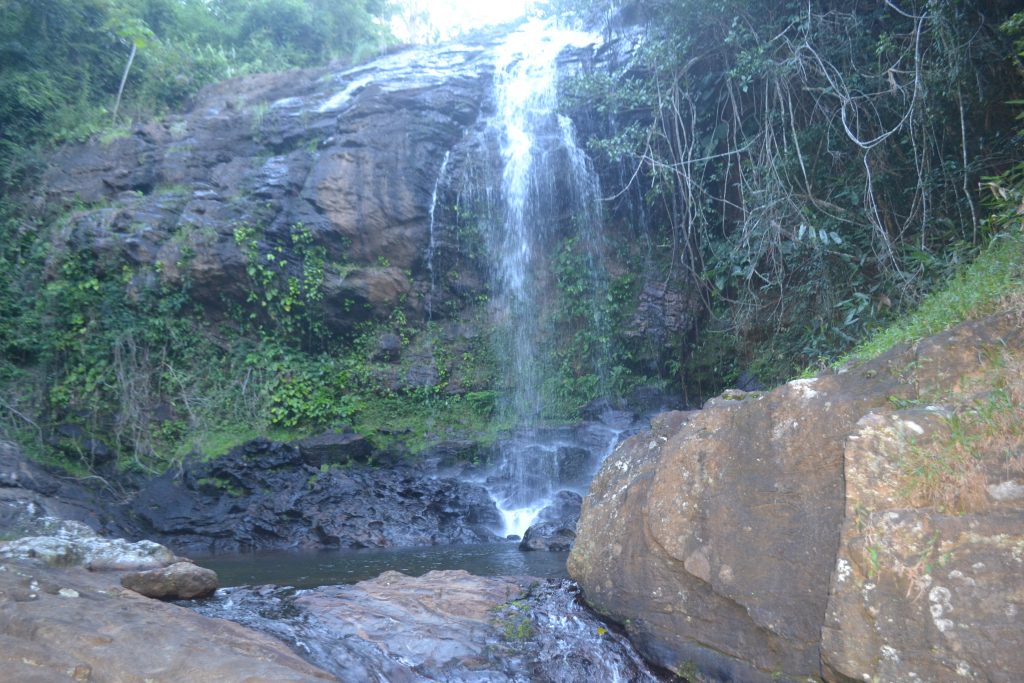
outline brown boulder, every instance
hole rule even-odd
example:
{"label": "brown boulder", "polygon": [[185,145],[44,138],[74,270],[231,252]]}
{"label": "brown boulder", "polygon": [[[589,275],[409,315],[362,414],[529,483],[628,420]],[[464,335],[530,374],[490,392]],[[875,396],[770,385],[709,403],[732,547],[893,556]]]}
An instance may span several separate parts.
{"label": "brown boulder", "polygon": [[147,597],[166,600],[189,599],[207,597],[218,588],[218,579],[215,571],[187,562],[178,562],[166,567],[140,572],[132,572],[124,575],[121,579],[122,586]]}
{"label": "brown boulder", "polygon": [[1024,499],[1014,493],[1024,481],[1020,428],[1024,415],[1024,341],[1014,318],[1004,317],[964,325],[919,343],[914,376],[919,390],[917,402],[908,407],[890,406],[863,416],[845,443],[846,511],[823,633],[824,674],[828,681],[869,680],[890,683],[905,681],[983,680],[999,683],[1024,680]]}
{"label": "brown boulder", "polygon": [[794,381],[767,394],[731,394],[732,400],[715,401],[674,433],[658,431],[633,438],[604,465],[585,503],[568,569],[593,605],[629,626],[655,662],[673,670],[695,663],[701,670],[720,670],[739,680],[769,680],[777,671],[793,677],[816,676],[820,669],[818,643],[843,513],[842,449],[846,433],[868,409],[885,403],[887,396],[908,390],[890,375],[869,385],[862,376],[850,374]]}
{"label": "brown boulder", "polygon": [[[967,424],[949,416],[983,414],[990,424],[1003,418],[1009,435],[1024,418],[1024,379],[1016,385],[1005,378],[1022,376],[1020,319],[1008,315],[963,325],[911,348],[899,347],[874,361],[830,375],[791,382],[768,393],[727,392],[696,415],[666,414],[655,420],[651,432],[632,437],[607,459],[586,498],[568,568],[592,606],[622,623],[647,657],[670,670],[698,671],[709,680],[788,680],[873,681],[952,680],[959,676],[996,681],[1021,680],[1024,675],[1024,580],[1020,571],[1024,548],[1020,485],[1020,441],[987,434],[1002,456],[980,456],[976,439],[954,471],[952,493],[918,481],[910,454],[958,444],[952,430]],[[962,394],[958,409],[932,404],[934,392]],[[975,505],[957,512],[942,508],[944,503]],[[930,455],[921,465],[927,474],[937,461]],[[940,467],[936,479],[952,476]]]}

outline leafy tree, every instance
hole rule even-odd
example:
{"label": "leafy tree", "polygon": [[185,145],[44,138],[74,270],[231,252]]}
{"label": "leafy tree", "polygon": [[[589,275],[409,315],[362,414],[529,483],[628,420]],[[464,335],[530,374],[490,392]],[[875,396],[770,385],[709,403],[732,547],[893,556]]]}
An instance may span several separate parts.
{"label": "leafy tree", "polygon": [[978,247],[984,237],[977,186],[981,177],[1006,167],[1020,152],[1011,135],[1013,110],[1003,103],[1020,97],[1024,78],[1006,38],[997,28],[1015,7],[1010,2],[966,0],[936,3],[733,0],[646,0],[625,4],[603,0],[564,0],[555,6],[594,18],[619,17],[611,24],[643,34],[638,46],[613,73],[588,73],[571,84],[576,117],[589,120],[610,182],[633,178],[616,213],[624,225],[646,224],[655,248],[652,258],[669,270],[682,271],[701,287],[708,312],[707,326],[732,339],[741,363],[753,363],[770,380],[849,346],[868,329],[917,299]]}
{"label": "leafy tree", "polygon": [[180,105],[205,84],[249,72],[287,69],[338,60],[362,59],[374,53],[390,40],[383,19],[390,10],[383,0],[4,0],[0,4],[0,177],[0,187],[16,181],[32,166],[35,148],[59,142],[84,139],[126,110],[134,117],[150,115]]}

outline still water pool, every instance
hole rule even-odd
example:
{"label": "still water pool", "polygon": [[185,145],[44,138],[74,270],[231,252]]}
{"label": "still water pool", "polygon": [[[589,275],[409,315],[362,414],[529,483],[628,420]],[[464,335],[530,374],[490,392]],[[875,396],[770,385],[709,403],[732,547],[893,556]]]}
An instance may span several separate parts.
{"label": "still water pool", "polygon": [[567,578],[566,567],[567,553],[519,551],[517,542],[484,544],[433,546],[397,549],[327,550],[305,551],[300,550],[268,551],[235,554],[191,555],[197,564],[217,571],[221,587],[272,584],[308,588],[324,585],[349,584],[376,577],[384,571],[393,570],[413,576],[419,576],[433,570],[463,569],[473,574],[483,576],[512,575],[527,575],[542,578]]}

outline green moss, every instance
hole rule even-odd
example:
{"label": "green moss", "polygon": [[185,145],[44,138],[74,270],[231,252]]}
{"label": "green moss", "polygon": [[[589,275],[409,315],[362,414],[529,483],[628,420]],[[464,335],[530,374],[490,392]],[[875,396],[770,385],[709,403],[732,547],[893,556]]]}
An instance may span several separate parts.
{"label": "green moss", "polygon": [[227,479],[215,478],[200,478],[196,483],[201,487],[211,487],[224,492],[233,497],[241,497],[245,493],[243,489],[234,485]]}
{"label": "green moss", "polygon": [[498,624],[505,640],[513,642],[523,642],[532,638],[535,631],[533,623],[529,615],[529,604],[523,600],[514,600],[502,608],[497,619]]}
{"label": "green moss", "polygon": [[378,448],[387,448],[400,443],[415,454],[434,443],[453,438],[468,437],[487,445],[512,428],[511,422],[500,420],[495,413],[496,392],[484,391],[458,395],[431,395],[423,391],[407,396],[391,396],[368,402],[364,408],[352,416],[355,430],[366,435]]}

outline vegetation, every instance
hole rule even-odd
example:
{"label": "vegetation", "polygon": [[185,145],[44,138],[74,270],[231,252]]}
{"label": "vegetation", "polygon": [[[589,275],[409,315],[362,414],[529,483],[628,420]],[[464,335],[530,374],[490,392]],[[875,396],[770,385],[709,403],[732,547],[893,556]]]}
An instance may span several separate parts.
{"label": "vegetation", "polygon": [[83,140],[118,122],[151,116],[179,106],[206,84],[238,75],[320,64],[332,59],[359,60],[375,53],[388,43],[389,35],[381,22],[388,8],[383,0],[6,0],[0,13],[0,130],[0,190],[24,177],[45,147],[55,142]]}
{"label": "vegetation", "polygon": [[1007,4],[965,0],[946,3],[663,1],[570,0],[555,5],[600,17],[620,11],[625,22],[636,21],[644,39],[613,73],[586,72],[571,84],[572,111],[599,132],[590,145],[604,160],[608,179],[632,179],[614,207],[614,218],[650,250],[648,258],[667,277],[680,272],[698,288],[707,311],[703,329],[680,359],[686,382],[713,391],[734,380],[745,367],[766,382],[782,379],[810,363],[836,358],[870,330],[899,316],[975,256],[991,235],[985,226],[978,187],[982,177],[1003,171],[1020,158],[1021,138],[1014,135],[1013,114],[1024,80],[1009,34],[1022,24]]}
{"label": "vegetation", "polygon": [[[768,383],[809,365],[872,355],[898,341],[916,339],[972,315],[982,315],[1022,287],[1020,208],[1024,203],[1024,171],[1013,116],[1021,98],[1024,15],[978,0],[926,4],[645,0],[630,4],[645,39],[614,73],[587,72],[567,84],[569,111],[588,125],[608,188],[629,181],[608,208],[613,237],[599,249],[583,243],[585,231],[552,240],[550,297],[541,315],[545,419],[572,419],[593,398],[624,395],[643,382],[681,383],[692,402],[737,380],[744,369]],[[256,220],[234,226],[233,240],[244,256],[249,297],[215,319],[194,299],[188,279],[160,278],[159,268],[126,264],[66,246],[78,216],[105,208],[86,206],[27,212],[6,198],[0,208],[0,427],[44,458],[82,475],[107,463],[101,440],[121,467],[158,472],[192,453],[214,456],[255,435],[294,437],[324,429],[354,427],[381,446],[419,448],[459,434],[490,439],[509,427],[492,339],[452,341],[438,323],[412,324],[399,304],[389,319],[360,325],[345,334],[328,331],[323,309],[324,283],[351,265],[332,262],[300,223],[276,244]],[[383,0],[9,0],[0,16],[0,186],[7,198],[52,143],[119,134],[125,122],[179,107],[208,82],[243,73],[361,58],[387,44]],[[692,289],[705,307],[700,329],[692,338],[665,338],[659,348],[642,348],[631,325],[643,287],[651,281]],[[457,270],[480,267],[486,248],[473,210],[455,207],[460,254],[439,279],[462,285]],[[486,315],[486,293],[468,302],[452,296],[437,317]],[[603,15],[619,7],[610,0],[565,0],[553,6]],[[401,361],[380,359],[377,349],[384,334],[400,339]],[[594,278],[595,260],[615,253],[609,278]],[[407,381],[416,364],[430,369],[426,381]]]}
{"label": "vegetation", "polygon": [[837,361],[837,365],[850,361],[875,357],[898,343],[915,341],[936,333],[969,319],[981,318],[1002,308],[1010,298],[1020,297],[1024,287],[1024,236],[1019,232],[1000,234],[979,256],[975,261],[954,275],[943,288],[925,297],[918,307],[888,326],[878,330]]}
{"label": "vegetation", "polygon": [[638,277],[628,272],[607,282],[593,275],[601,269],[588,262],[592,256],[581,244],[578,235],[563,239],[554,262],[557,296],[552,314],[548,340],[542,345],[551,351],[546,355],[543,372],[545,417],[564,420],[577,418],[579,409],[595,399],[624,396],[638,384],[656,382],[657,378],[647,377],[636,361],[635,343],[628,325],[638,294]]}

